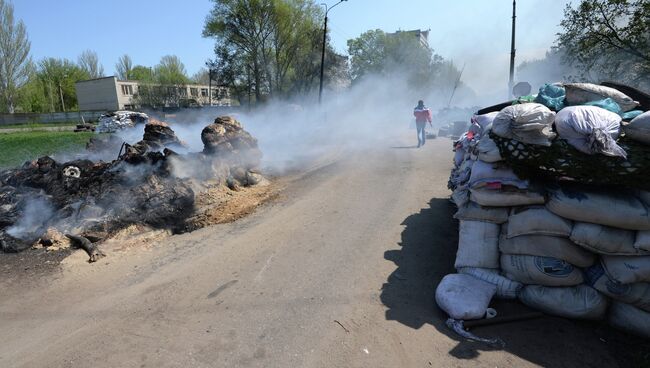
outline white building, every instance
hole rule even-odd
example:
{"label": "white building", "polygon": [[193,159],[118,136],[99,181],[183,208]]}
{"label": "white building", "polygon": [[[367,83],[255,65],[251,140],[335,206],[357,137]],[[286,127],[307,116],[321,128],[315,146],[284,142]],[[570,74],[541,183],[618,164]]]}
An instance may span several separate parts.
{"label": "white building", "polygon": [[[77,82],[75,86],[79,108],[82,111],[96,110],[103,111],[110,111],[135,109],[139,107],[136,98],[141,82],[130,80],[119,80],[113,76]],[[176,95],[181,104],[188,106],[228,106],[232,104],[228,87],[212,86],[212,93],[208,85],[189,84],[180,86],[169,86],[167,93]]]}

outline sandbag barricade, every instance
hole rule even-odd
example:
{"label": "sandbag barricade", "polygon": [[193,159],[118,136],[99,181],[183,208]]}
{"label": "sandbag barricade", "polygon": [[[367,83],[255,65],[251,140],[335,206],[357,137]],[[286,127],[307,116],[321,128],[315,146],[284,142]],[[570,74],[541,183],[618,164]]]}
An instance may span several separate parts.
{"label": "sandbag barricade", "polygon": [[[452,197],[459,208],[454,217],[460,221],[459,247],[455,267],[465,278],[455,278],[455,282],[467,284],[470,290],[482,284],[486,289],[480,293],[478,306],[470,315],[462,308],[455,312],[448,302],[443,308],[452,317],[484,318],[486,295],[507,299],[516,299],[547,314],[569,318],[606,320],[615,327],[650,338],[650,179],[650,112],[639,112],[644,107],[615,88],[584,83],[545,85],[537,97],[514,101],[512,106],[502,105],[500,111],[472,117],[470,130],[454,143],[456,155],[449,186],[453,193]],[[630,115],[637,116],[630,123],[620,122]],[[604,109],[616,103],[621,109]]]}

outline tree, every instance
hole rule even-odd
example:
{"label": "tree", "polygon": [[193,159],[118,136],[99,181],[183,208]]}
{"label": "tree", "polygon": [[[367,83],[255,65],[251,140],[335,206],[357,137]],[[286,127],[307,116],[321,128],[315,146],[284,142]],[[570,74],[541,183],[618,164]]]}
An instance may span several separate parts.
{"label": "tree", "polygon": [[429,89],[434,86],[445,88],[454,86],[460,77],[460,72],[453,63],[446,62],[441,56],[436,54],[429,48],[421,44],[420,40],[410,32],[400,32],[388,34],[379,29],[366,31],[357,38],[348,40],[348,52],[350,56],[352,83],[358,82],[369,76],[395,77],[405,80],[415,89]]}
{"label": "tree", "polygon": [[65,111],[74,110],[78,108],[75,87],[75,82],[82,80],[90,79],[88,73],[73,62],[67,59],[47,58],[39,61],[37,75],[44,88],[51,111]]}
{"label": "tree", "polygon": [[579,73],[575,68],[565,62],[566,56],[565,51],[554,47],[547,51],[544,57],[539,59],[521,62],[517,67],[516,80],[529,82],[533,88],[533,92],[546,83],[560,82],[565,81],[571,81],[580,78],[576,77]]}
{"label": "tree", "polygon": [[[218,70],[217,78],[227,83],[237,94],[253,91],[256,102],[275,97],[289,97],[315,90],[320,66],[320,52],[322,45],[322,27],[323,10],[311,0],[212,0],[216,4],[206,20],[203,36],[216,38],[214,67]],[[339,61],[333,54],[333,48],[327,47],[327,60]],[[343,64],[328,64],[327,76]]]}
{"label": "tree", "polygon": [[14,11],[13,4],[7,0],[0,0],[0,95],[5,103],[8,113],[14,113],[15,107],[15,101],[19,88],[27,82],[29,75],[29,53],[31,45],[29,41],[24,23],[20,19],[17,23],[14,18]]}
{"label": "tree", "polygon": [[98,56],[96,52],[91,50],[86,50],[78,57],[78,63],[79,67],[87,73],[91,79],[100,78],[104,76],[104,68],[99,62]]}
{"label": "tree", "polygon": [[558,34],[557,45],[566,51],[565,62],[577,67],[587,79],[605,78],[618,80],[647,88],[650,87],[650,0],[581,0],[575,9],[570,4],[565,7],[564,18],[561,22],[562,31]]}
{"label": "tree", "polygon": [[201,67],[190,79],[192,83],[194,83],[198,84],[207,85],[209,84],[209,72],[207,68]]}
{"label": "tree", "polygon": [[149,82],[153,82],[154,78],[153,69],[149,67],[147,67],[140,65],[136,65],[130,70],[129,75],[129,79],[133,80]]}
{"label": "tree", "polygon": [[131,74],[133,66],[132,61],[129,55],[125,54],[119,58],[115,66],[116,71],[118,79],[122,80],[126,80],[135,79]]}
{"label": "tree", "polygon": [[176,55],[167,55],[162,57],[158,65],[154,66],[154,74],[157,82],[162,85],[179,85],[186,84],[190,81],[186,74],[186,70],[184,65]]}

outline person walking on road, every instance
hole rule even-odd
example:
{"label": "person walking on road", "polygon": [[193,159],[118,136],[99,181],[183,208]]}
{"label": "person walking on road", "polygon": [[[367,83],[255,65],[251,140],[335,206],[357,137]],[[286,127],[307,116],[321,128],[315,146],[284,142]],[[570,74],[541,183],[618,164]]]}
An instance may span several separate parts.
{"label": "person walking on road", "polygon": [[413,115],[415,116],[416,120],[416,124],[418,140],[418,148],[424,145],[426,141],[426,135],[425,128],[427,121],[432,128],[432,117],[431,112],[424,104],[423,100],[419,100],[417,106],[415,107]]}

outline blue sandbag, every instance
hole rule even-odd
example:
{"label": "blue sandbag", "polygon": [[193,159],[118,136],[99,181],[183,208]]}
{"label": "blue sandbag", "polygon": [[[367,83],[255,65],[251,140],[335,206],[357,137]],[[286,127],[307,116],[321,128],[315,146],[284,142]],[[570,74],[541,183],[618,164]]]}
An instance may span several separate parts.
{"label": "blue sandbag", "polygon": [[546,84],[540,88],[539,93],[535,99],[535,102],[539,103],[557,112],[558,111],[565,107],[565,88],[561,86],[550,84]]}
{"label": "blue sandbag", "polygon": [[610,98],[606,98],[606,99],[588,102],[583,105],[585,105],[601,107],[602,108],[615,113],[621,115],[622,111],[622,110],[619,104],[612,99]]}
{"label": "blue sandbag", "polygon": [[621,115],[623,120],[631,120],[642,114],[645,111],[639,110],[633,110],[624,113]]}

